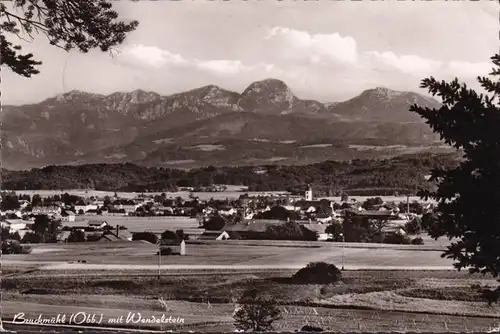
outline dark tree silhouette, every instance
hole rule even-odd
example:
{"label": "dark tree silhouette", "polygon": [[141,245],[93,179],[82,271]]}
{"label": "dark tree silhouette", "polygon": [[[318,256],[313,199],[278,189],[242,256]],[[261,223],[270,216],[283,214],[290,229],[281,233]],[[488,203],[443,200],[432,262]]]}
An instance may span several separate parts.
{"label": "dark tree silhouette", "polygon": [[10,43],[5,34],[9,33],[17,36],[22,39],[33,38],[33,33],[43,33],[48,39],[50,44],[61,48],[67,51],[76,48],[80,51],[85,53],[92,49],[98,48],[102,51],[109,51],[114,46],[122,43],[128,33],[134,30],[138,25],[137,20],[127,23],[117,20],[118,14],[112,10],[111,2],[103,0],[17,0],[9,2],[0,3],[0,16],[3,20],[0,24],[0,55],[0,65],[9,67],[14,73],[27,77],[40,73],[36,67],[42,63],[35,60],[32,53],[20,54],[21,46]]}
{"label": "dark tree silhouette", "polygon": [[235,321],[234,324],[237,329],[256,332],[269,331],[273,329],[272,325],[274,321],[281,319],[281,311],[276,305],[276,301],[270,295],[256,289],[249,289],[243,293],[238,303],[243,305],[233,315]]}
{"label": "dark tree silhouette", "polygon": [[[448,144],[463,152],[463,159],[456,168],[436,169],[432,171],[431,180],[437,182],[437,190],[419,192],[422,197],[435,199],[438,203],[434,213],[426,215],[423,220],[424,228],[429,231],[433,238],[445,236],[458,239],[450,244],[442,256],[453,259],[455,267],[459,270],[467,267],[473,273],[480,272],[484,274],[489,273],[497,277],[500,270],[500,212],[498,208],[500,201],[500,105],[500,81],[478,76],[477,80],[486,92],[481,94],[454,80],[448,83],[431,77],[423,80],[421,86],[442,99],[443,105],[438,109],[422,108],[414,104],[410,110],[422,116],[431,127]],[[490,75],[494,77],[500,76],[500,55],[490,57],[495,67]]]}
{"label": "dark tree silhouette", "polygon": [[208,230],[213,230],[213,231],[217,230],[221,230],[226,224],[226,220],[222,217],[218,215],[216,215],[212,217],[205,222],[204,223],[204,228]]}
{"label": "dark tree silhouette", "polygon": [[69,235],[67,239],[68,242],[85,242],[86,240],[85,232],[84,232],[80,230],[73,230]]}
{"label": "dark tree silhouette", "polygon": [[338,282],[341,278],[342,274],[340,270],[333,264],[322,262],[311,262],[305,267],[296,272],[292,277],[293,281],[302,284],[327,284],[334,283]]}
{"label": "dark tree silhouette", "polygon": [[20,208],[20,204],[18,198],[15,193],[2,193],[0,205],[0,209],[3,211],[10,210],[16,210]]}

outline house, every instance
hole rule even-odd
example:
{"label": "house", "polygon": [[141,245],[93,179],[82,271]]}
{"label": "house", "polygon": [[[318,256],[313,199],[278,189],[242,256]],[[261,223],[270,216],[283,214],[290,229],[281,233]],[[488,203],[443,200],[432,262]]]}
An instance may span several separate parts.
{"label": "house", "polygon": [[142,206],[143,205],[137,204],[121,204],[116,207],[118,209],[122,209],[124,210],[126,214],[135,212],[137,209],[138,208]]}
{"label": "house", "polygon": [[186,253],[186,247],[185,242],[184,240],[168,239],[161,239],[159,243],[160,251],[164,251],[166,249],[171,249],[173,255],[174,254],[185,255]]}
{"label": "house", "polygon": [[95,216],[99,214],[100,213],[99,210],[93,209],[89,209],[91,210],[87,210],[85,213],[85,215],[91,216]]}
{"label": "house", "polygon": [[333,219],[332,215],[324,214],[317,214],[316,216],[316,220],[321,223],[323,224],[327,224],[331,222]]}
{"label": "house", "polygon": [[36,206],[38,207],[33,207],[31,212],[35,215],[48,215],[61,214],[62,210],[61,207],[53,206]]}
{"label": "house", "polygon": [[110,225],[105,221],[101,221],[93,220],[88,222],[88,228],[96,230],[100,230]]}
{"label": "house", "polygon": [[388,220],[393,217],[393,212],[389,211],[367,210],[361,211],[354,209],[348,209],[344,210],[344,216],[347,217],[359,217],[367,219],[371,219]]}
{"label": "house", "polygon": [[230,235],[225,231],[205,231],[200,235],[198,236],[197,240],[226,240],[230,239]]}
{"label": "house", "polygon": [[114,242],[123,241],[122,239],[118,238],[115,234],[111,233],[103,233],[101,237],[96,241],[101,242]]}
{"label": "house", "polygon": [[68,241],[68,239],[71,233],[71,231],[62,231],[57,235],[57,239],[56,237],[58,243],[67,243]]}
{"label": "house", "polygon": [[17,210],[7,210],[2,212],[1,211],[1,216],[12,217],[14,219],[22,218],[23,215],[21,211]]}
{"label": "house", "polygon": [[125,241],[132,241],[133,235],[127,230],[123,230],[117,229],[115,233],[115,234],[120,240]]}
{"label": "house", "polygon": [[75,211],[80,214],[83,213],[85,214],[86,213],[90,210],[96,210],[98,209],[98,205],[85,203],[84,202],[80,202],[75,205]]}
{"label": "house", "polygon": [[285,221],[273,220],[258,219],[256,220],[248,220],[237,223],[224,226],[223,231],[227,231],[230,236],[233,232],[237,234],[243,239],[261,239],[265,238],[265,234],[268,227],[273,226],[282,225],[286,223]]}
{"label": "house", "polygon": [[303,224],[302,226],[307,229],[311,231],[316,233],[317,239],[319,241],[325,241],[333,237],[330,233],[326,233],[326,228],[329,226],[325,224]]}
{"label": "house", "polygon": [[19,219],[7,219],[3,221],[0,224],[2,228],[9,228],[10,233],[14,233],[19,231],[25,229],[33,223],[32,221],[27,221]]}
{"label": "house", "polygon": [[76,217],[76,215],[73,211],[67,210],[65,210],[61,212],[62,221],[69,222],[74,222]]}
{"label": "house", "polygon": [[232,208],[226,208],[218,211],[218,213],[222,216],[229,216],[233,215],[237,213],[237,210],[231,207]]}

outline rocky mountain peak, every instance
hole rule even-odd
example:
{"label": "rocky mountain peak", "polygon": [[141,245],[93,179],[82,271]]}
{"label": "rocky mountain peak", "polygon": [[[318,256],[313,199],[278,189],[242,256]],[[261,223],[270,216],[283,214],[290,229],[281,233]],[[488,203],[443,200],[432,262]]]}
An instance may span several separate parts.
{"label": "rocky mountain peak", "polygon": [[257,112],[272,113],[277,114],[289,113],[298,100],[291,90],[283,81],[276,79],[266,79],[264,80],[255,82],[249,85],[244,91],[239,102],[239,106],[246,110]]}

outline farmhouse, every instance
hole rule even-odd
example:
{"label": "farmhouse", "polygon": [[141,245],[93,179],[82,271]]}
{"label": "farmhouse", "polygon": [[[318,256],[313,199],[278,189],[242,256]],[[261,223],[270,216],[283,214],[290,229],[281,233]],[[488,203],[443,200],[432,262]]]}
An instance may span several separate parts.
{"label": "farmhouse", "polygon": [[329,239],[333,237],[331,234],[326,233],[326,228],[329,226],[325,224],[303,224],[303,226],[307,229],[316,233],[317,239],[319,241],[324,241]]}
{"label": "farmhouse", "polygon": [[67,210],[65,210],[61,212],[62,221],[70,222],[74,222],[76,217],[76,215],[73,211]]}
{"label": "farmhouse", "polygon": [[126,241],[132,241],[133,236],[129,231],[125,230],[116,229],[115,235],[121,240]]}
{"label": "farmhouse", "polygon": [[372,210],[360,211],[351,209],[347,209],[343,211],[346,218],[358,217],[366,219],[371,219],[388,220],[393,217],[393,213],[390,211],[380,211],[376,210],[370,211]]}
{"label": "farmhouse", "polygon": [[166,249],[170,249],[173,255],[174,254],[185,255],[186,253],[186,248],[185,241],[183,240],[167,239],[164,239],[160,240],[160,246],[159,244],[161,254],[165,254]]}
{"label": "farmhouse", "polygon": [[61,207],[53,206],[36,206],[38,207],[33,207],[31,212],[35,215],[48,215],[61,214],[62,210]]}
{"label": "farmhouse", "polygon": [[23,215],[21,211],[17,210],[7,210],[5,211],[1,211],[0,214],[1,216],[5,216],[13,219],[22,218]]}
{"label": "farmhouse", "polygon": [[57,235],[56,239],[58,243],[67,243],[68,241],[68,239],[71,233],[70,231],[62,231]]}
{"label": "farmhouse", "polygon": [[100,230],[110,225],[105,221],[92,220],[88,222],[88,227],[89,229]]}
{"label": "farmhouse", "polygon": [[285,224],[287,222],[278,220],[272,220],[258,219],[256,220],[250,220],[244,221],[240,223],[229,225],[224,226],[223,231],[230,233],[236,233],[243,239],[260,239],[264,238],[268,227],[273,226],[277,226]]}
{"label": "farmhouse", "polygon": [[98,208],[98,206],[94,204],[88,204],[80,203],[74,206],[77,213],[82,214],[80,213],[85,213],[90,210],[97,210]]}
{"label": "farmhouse", "polygon": [[99,239],[96,241],[101,242],[114,242],[121,241],[123,240],[117,237],[117,236],[112,233],[108,232],[109,233],[103,233]]}
{"label": "farmhouse", "polygon": [[230,235],[225,231],[206,231],[202,233],[202,234],[198,236],[197,240],[226,240],[230,239]]}
{"label": "farmhouse", "polygon": [[2,228],[8,228],[11,234],[25,229],[34,222],[18,219],[8,219],[6,220],[5,220],[0,223]]}

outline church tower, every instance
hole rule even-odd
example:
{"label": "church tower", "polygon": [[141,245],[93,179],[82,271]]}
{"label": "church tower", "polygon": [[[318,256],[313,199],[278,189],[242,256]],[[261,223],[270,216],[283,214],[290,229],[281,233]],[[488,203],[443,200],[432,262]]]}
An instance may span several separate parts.
{"label": "church tower", "polygon": [[308,201],[313,201],[313,194],[311,186],[309,184],[308,189],[307,191],[306,189],[305,196],[305,200]]}

